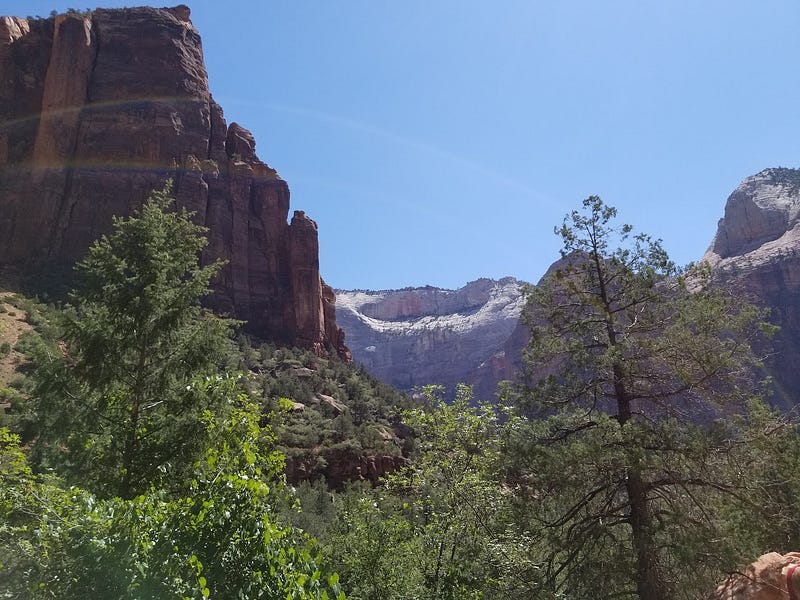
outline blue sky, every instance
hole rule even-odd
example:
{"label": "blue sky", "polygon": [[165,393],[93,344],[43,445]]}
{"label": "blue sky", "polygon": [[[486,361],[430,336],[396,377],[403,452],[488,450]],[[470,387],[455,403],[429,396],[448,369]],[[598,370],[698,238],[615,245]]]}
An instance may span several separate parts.
{"label": "blue sky", "polygon": [[[476,278],[510,275],[535,282],[559,255],[553,227],[587,195],[598,194],[639,230],[659,237],[679,264],[700,258],[712,239],[727,197],[743,178],[769,166],[800,167],[800,76],[800,4],[795,0],[648,0],[606,1],[470,0],[212,1],[192,1],[192,19],[202,36],[211,89],[230,122],[234,120],[255,133],[259,157],[280,172],[292,189],[292,208],[304,210],[319,223],[322,276],[334,287],[380,289],[431,284],[452,289]],[[2,14],[43,15],[78,4],[58,1],[3,0]],[[131,5],[107,0],[104,7]]]}

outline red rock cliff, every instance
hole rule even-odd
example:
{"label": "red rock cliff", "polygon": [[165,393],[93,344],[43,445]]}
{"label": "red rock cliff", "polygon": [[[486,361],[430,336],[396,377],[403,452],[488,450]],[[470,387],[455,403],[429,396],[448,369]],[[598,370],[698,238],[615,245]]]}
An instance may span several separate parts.
{"label": "red rock cliff", "polygon": [[288,225],[289,188],[276,172],[256,156],[254,137],[235,122],[227,126],[223,113],[210,94],[199,35],[191,23],[187,6],[172,8],[97,9],[90,15],[62,15],[47,20],[0,17],[0,265],[50,265],[73,261],[84,254],[92,241],[110,228],[112,215],[127,215],[168,178],[173,178],[178,202],[196,212],[198,221],[208,226],[210,242],[205,261],[222,256],[228,261],[208,305],[247,321],[250,330],[269,340],[348,355],[340,328],[336,327],[332,292],[319,277],[317,225],[299,211]]}

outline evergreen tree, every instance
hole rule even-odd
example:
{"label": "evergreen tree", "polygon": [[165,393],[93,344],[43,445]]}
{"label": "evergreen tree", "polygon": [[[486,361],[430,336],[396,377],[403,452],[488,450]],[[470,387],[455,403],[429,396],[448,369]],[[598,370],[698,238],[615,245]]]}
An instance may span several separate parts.
{"label": "evergreen tree", "polygon": [[168,473],[174,478],[181,467],[191,463],[203,446],[203,430],[200,420],[210,401],[194,383],[214,373],[228,345],[232,323],[201,310],[198,300],[209,292],[209,283],[221,266],[219,262],[201,267],[198,256],[207,243],[204,228],[193,223],[187,210],[174,211],[169,182],[163,190],[153,192],[144,205],[127,219],[115,218],[113,232],[94,243],[88,254],[76,267],[79,283],[72,295],[74,309],[68,312],[63,324],[66,343],[62,353],[39,352],[34,399],[41,426],[35,454],[43,466],[53,466],[73,481],[79,481],[97,493],[131,498]]}
{"label": "evergreen tree", "polygon": [[527,295],[532,337],[527,353],[528,384],[521,394],[525,408],[506,428],[512,480],[519,484],[517,497],[526,514],[518,518],[545,543],[534,549],[541,563],[546,596],[564,594],[572,598],[635,597],[652,600],[699,596],[693,586],[718,576],[725,545],[712,508],[737,489],[736,475],[729,470],[725,456],[740,432],[726,416],[743,411],[748,399],[756,394],[750,340],[764,329],[759,311],[723,291],[709,287],[707,273],[696,267],[683,274],[669,259],[660,242],[645,235],[633,235],[630,225],[614,226],[615,210],[592,196],[556,230],[563,242],[562,263]]}

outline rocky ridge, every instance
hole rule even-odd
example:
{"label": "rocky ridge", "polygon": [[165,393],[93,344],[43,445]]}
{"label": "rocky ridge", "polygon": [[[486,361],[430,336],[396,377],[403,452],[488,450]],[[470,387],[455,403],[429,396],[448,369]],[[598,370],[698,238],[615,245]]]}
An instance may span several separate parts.
{"label": "rocky ridge", "polygon": [[209,90],[200,35],[191,23],[189,7],[182,5],[172,8],[98,9],[87,14],[72,13],[47,19],[0,18],[0,194],[0,267],[47,269],[76,261],[96,238],[110,229],[112,215],[127,215],[142,203],[150,191],[172,178],[178,203],[195,212],[197,221],[209,228],[209,245],[203,261],[222,257],[228,261],[208,303],[212,308],[247,321],[249,330],[270,341],[348,355],[342,331],[335,322],[334,293],[320,278],[316,222],[297,210],[288,224],[289,188],[276,171],[256,156],[254,136],[237,123],[228,124]]}
{"label": "rocky ridge", "polygon": [[729,197],[726,203],[724,216],[719,222],[717,232],[703,260],[719,270],[729,270],[733,268],[755,268],[785,256],[790,249],[796,246],[800,240],[800,170],[771,167],[745,179]]}
{"label": "rocky ridge", "polygon": [[[477,384],[480,397],[492,398],[497,381],[515,378],[528,337],[528,330],[519,317],[524,304],[515,279],[496,281],[480,280],[455,291],[424,288],[376,292],[339,291],[338,319],[347,333],[356,360],[385,382],[406,390],[428,383],[440,383],[451,386],[460,381]],[[800,309],[800,170],[773,167],[745,179],[729,197],[715,236],[702,260],[711,266],[715,283],[770,311],[770,320],[781,328],[775,337],[756,348],[774,382],[774,404],[787,408],[794,405],[800,388]],[[551,272],[562,263],[558,260],[547,272]]]}
{"label": "rocky ridge", "polygon": [[510,277],[499,280],[479,279],[457,290],[447,290],[428,286],[401,290],[371,291],[351,291],[337,290],[337,321],[345,329],[354,359],[379,379],[403,390],[412,390],[419,385],[442,384],[452,392],[456,384],[462,382],[474,385],[477,397],[493,398],[497,381],[513,376],[513,369],[506,357],[504,345],[517,327],[524,301],[520,282]]}
{"label": "rocky ridge", "polygon": [[776,402],[787,406],[795,403],[800,384],[800,374],[796,367],[800,359],[800,170],[772,167],[745,179],[728,198],[723,218],[719,221],[717,233],[702,260],[712,267],[716,282],[770,310],[770,320],[781,328],[774,339],[764,343],[756,350],[765,357],[765,364],[776,385]]}

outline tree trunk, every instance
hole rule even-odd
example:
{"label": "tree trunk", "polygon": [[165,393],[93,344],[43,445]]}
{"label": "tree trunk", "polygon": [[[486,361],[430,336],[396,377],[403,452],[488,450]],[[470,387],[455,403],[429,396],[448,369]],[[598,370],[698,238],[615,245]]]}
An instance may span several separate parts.
{"label": "tree trunk", "polygon": [[139,413],[139,403],[135,400],[130,421],[129,429],[126,436],[122,460],[123,475],[119,485],[118,493],[119,497],[126,500],[131,499],[134,456],[135,452]]}
{"label": "tree trunk", "polygon": [[651,520],[649,513],[649,504],[639,470],[635,467],[631,467],[628,472],[626,485],[630,506],[630,522],[634,547],[636,555],[636,582],[638,597],[642,600],[668,600],[657,571],[656,563],[655,548],[652,538]]}
{"label": "tree trunk", "polygon": [[[626,488],[630,509],[629,520],[636,559],[636,586],[640,600],[668,600],[661,581],[658,576],[655,544],[652,538],[652,525],[649,510],[649,502],[639,466],[635,464],[628,467],[626,475]],[[614,384],[618,409],[617,418],[623,428],[632,418],[631,402],[621,377],[622,371],[620,365],[614,365]]]}
{"label": "tree trunk", "polygon": [[[628,467],[626,474],[626,488],[630,509],[629,519],[636,561],[636,580],[637,594],[640,600],[668,600],[662,582],[658,576],[656,551],[652,536],[652,528],[646,491],[639,466],[635,464]],[[631,395],[625,381],[625,366],[619,362],[614,362],[612,369],[613,390],[617,405],[617,419],[622,428],[632,420],[633,416]],[[596,244],[593,252],[595,268],[599,284],[599,293],[605,309],[605,325],[609,349],[618,346],[616,322]]]}
{"label": "tree trunk", "polygon": [[134,386],[132,392],[130,420],[125,442],[122,459],[122,464],[124,471],[119,487],[119,496],[124,499],[131,499],[132,495],[134,478],[134,464],[138,450],[138,434],[140,411],[143,404],[146,372],[147,355],[148,347],[144,341],[138,351],[138,356]]}
{"label": "tree trunk", "polygon": [[[636,559],[636,584],[639,600],[668,600],[657,570],[656,550],[652,537],[652,526],[649,510],[649,502],[639,466],[635,464],[628,467],[626,475],[626,488],[630,509],[629,520]],[[622,428],[632,420],[632,410],[630,397],[624,383],[622,365],[614,364],[613,369],[614,388],[617,401],[617,418]]]}

